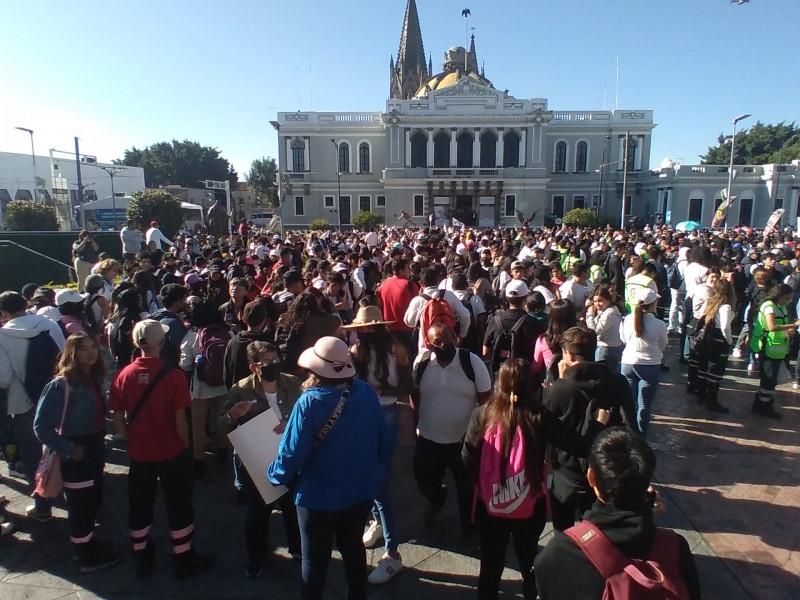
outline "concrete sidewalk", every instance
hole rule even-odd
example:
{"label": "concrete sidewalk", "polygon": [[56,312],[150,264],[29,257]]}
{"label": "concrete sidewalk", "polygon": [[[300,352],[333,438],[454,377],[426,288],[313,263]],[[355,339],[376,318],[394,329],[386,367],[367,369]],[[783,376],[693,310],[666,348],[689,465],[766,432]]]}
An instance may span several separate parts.
{"label": "concrete sidewalk", "polygon": [[[756,377],[748,378],[740,363],[732,363],[720,400],[733,409],[729,415],[709,414],[684,392],[685,369],[677,364],[677,355],[671,350],[672,371],[664,374],[655,405],[651,439],[659,444],[657,478],[668,507],[659,524],[676,529],[688,539],[698,564],[705,598],[781,600],[800,597],[800,552],[800,468],[798,464],[800,409],[783,404],[783,421],[766,421],[749,413]],[[274,515],[270,534],[276,550],[262,576],[253,581],[244,574],[245,556],[243,529],[245,508],[235,503],[230,466],[217,467],[209,457],[209,480],[195,486],[196,546],[200,552],[216,551],[219,561],[212,571],[181,583],[173,580],[164,513],[159,506],[153,535],[159,560],[154,574],[145,580],[137,579],[128,550],[125,454],[117,445],[110,444],[103,510],[100,517],[101,535],[113,538],[126,555],[117,566],[92,574],[81,574],[71,558],[64,510],[56,508],[54,521],[40,525],[22,518],[27,500],[21,480],[9,479],[0,482],[0,491],[11,500],[10,510],[21,530],[0,540],[0,600],[75,598],[222,598],[272,597],[297,598],[299,587],[299,565],[284,551],[282,520]],[[461,542],[454,493],[432,527],[422,526],[423,499],[416,489],[412,474],[413,441],[410,414],[403,414],[394,485],[405,570],[386,585],[370,589],[370,598],[451,600],[474,598],[479,562]],[[502,597],[522,597],[514,554],[509,551],[502,589]],[[328,576],[329,598],[344,598],[344,575],[336,554]],[[375,564],[383,550],[371,550],[368,557]],[[540,543],[546,544],[551,534],[549,524]],[[790,391],[783,396],[795,404],[797,395]]]}

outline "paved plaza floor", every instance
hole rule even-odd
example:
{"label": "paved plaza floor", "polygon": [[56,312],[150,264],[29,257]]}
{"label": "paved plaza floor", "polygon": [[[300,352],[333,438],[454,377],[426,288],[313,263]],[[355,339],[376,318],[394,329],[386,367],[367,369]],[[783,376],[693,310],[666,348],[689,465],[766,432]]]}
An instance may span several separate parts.
{"label": "paved plaza floor", "polygon": [[[732,361],[719,400],[732,409],[728,415],[711,414],[684,393],[685,367],[678,365],[673,339],[667,356],[672,370],[664,375],[656,399],[650,439],[659,445],[656,479],[668,507],[658,524],[676,529],[688,539],[699,568],[704,598],[731,600],[787,600],[800,598],[800,394],[783,385],[776,404],[785,417],[778,422],[751,415],[750,408],[758,376],[748,376],[743,362]],[[243,527],[245,508],[235,503],[231,467],[218,467],[209,456],[209,478],[195,487],[196,545],[200,552],[216,551],[219,561],[212,571],[178,583],[173,578],[163,510],[158,509],[154,533],[158,562],[152,577],[137,580],[127,541],[126,456],[119,446],[110,444],[100,534],[114,539],[126,555],[116,566],[91,574],[82,574],[71,558],[64,509],[55,509],[56,518],[47,524],[28,522],[23,516],[27,500],[21,480],[7,478],[0,483],[0,492],[12,500],[8,510],[15,515],[20,531],[0,539],[0,600],[119,598],[298,598],[299,566],[284,550],[281,517],[273,516],[271,535],[276,550],[262,576],[255,580],[246,578]],[[413,440],[410,413],[401,420],[400,444],[396,457],[394,490],[405,570],[387,584],[370,589],[370,599],[454,600],[474,597],[479,561],[461,542],[454,493],[432,527],[422,526],[423,501],[415,486],[411,466]],[[502,589],[503,598],[522,597],[514,556],[509,551]],[[328,598],[344,598],[344,577],[339,558],[335,554],[328,577]],[[379,559],[381,550],[368,551],[371,565]],[[549,525],[540,543],[545,546],[551,535]]]}

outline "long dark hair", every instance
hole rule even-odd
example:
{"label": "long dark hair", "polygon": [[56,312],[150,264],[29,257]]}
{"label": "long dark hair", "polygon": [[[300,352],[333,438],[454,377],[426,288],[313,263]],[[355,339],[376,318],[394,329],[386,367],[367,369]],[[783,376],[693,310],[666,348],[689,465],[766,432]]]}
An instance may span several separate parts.
{"label": "long dark hair", "polygon": [[790,286],[786,284],[780,283],[769,289],[769,290],[763,298],[759,306],[765,302],[771,301],[778,305],[778,299],[785,296],[793,295],[794,292]]}
{"label": "long dark hair", "polygon": [[360,332],[357,344],[355,346],[354,364],[360,378],[367,381],[370,358],[373,350],[376,358],[374,374],[381,387],[386,387],[388,383],[389,371],[388,367],[389,361],[389,356],[394,354],[395,341],[391,334],[386,326],[372,326],[372,332]]}
{"label": "long dark hair", "polygon": [[135,321],[139,321],[142,317],[140,315],[142,311],[141,297],[135,288],[131,287],[122,291],[116,298],[115,303],[115,311],[112,317],[112,321],[118,323],[125,317],[129,317]]}
{"label": "long dark hair", "polygon": [[545,339],[550,350],[554,354],[560,353],[560,339],[562,334],[568,329],[577,325],[577,318],[574,304],[568,299],[556,299],[550,303],[550,309],[547,330],[545,334]]}
{"label": "long dark hair", "polygon": [[530,467],[527,471],[529,482],[534,489],[540,486],[542,478],[541,469],[534,466],[542,464],[542,459],[538,437],[541,424],[541,413],[542,409],[540,389],[529,361],[514,358],[505,360],[498,373],[491,396],[484,410],[483,427],[484,433],[493,427],[499,427],[501,436],[501,479],[506,479],[505,467],[518,430],[522,433],[525,445],[526,463]]}
{"label": "long dark hair", "polygon": [[84,380],[84,376],[76,360],[76,354],[81,344],[87,341],[98,347],[98,356],[96,362],[92,365],[91,370],[92,375],[98,383],[103,381],[107,371],[106,365],[96,339],[87,333],[83,332],[77,332],[67,337],[64,349],[59,355],[55,370],[55,377],[62,377],[71,384],[76,385],[82,383],[89,384],[89,382]]}
{"label": "long dark hair", "polygon": [[319,306],[316,294],[309,290],[305,290],[294,299],[286,313],[280,316],[278,323],[279,327],[286,331],[290,331],[294,325],[304,321],[307,316],[311,314],[318,314],[322,312]]}

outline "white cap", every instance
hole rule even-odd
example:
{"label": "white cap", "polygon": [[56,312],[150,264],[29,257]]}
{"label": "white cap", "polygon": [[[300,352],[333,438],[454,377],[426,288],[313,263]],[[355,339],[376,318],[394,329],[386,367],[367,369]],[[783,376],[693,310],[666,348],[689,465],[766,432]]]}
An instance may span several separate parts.
{"label": "white cap", "polygon": [[648,305],[654,302],[660,298],[658,294],[649,287],[645,287],[639,289],[636,293],[633,303],[637,305]]}
{"label": "white cap", "polygon": [[524,280],[512,280],[505,286],[505,296],[512,298],[523,297],[528,296],[529,290]]}
{"label": "white cap", "polygon": [[70,289],[62,289],[57,291],[55,295],[55,305],[60,306],[66,303],[71,303],[82,302],[84,298],[81,294],[74,290]]}

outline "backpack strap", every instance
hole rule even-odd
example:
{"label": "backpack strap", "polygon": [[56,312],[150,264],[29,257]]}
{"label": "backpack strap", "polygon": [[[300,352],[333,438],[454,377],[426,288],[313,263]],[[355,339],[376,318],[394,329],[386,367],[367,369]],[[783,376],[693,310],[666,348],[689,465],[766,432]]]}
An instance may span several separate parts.
{"label": "backpack strap", "polygon": [[146,401],[154,390],[156,386],[172,367],[165,364],[148,386],[128,416],[128,427],[129,429],[143,408]]}
{"label": "backpack strap", "polygon": [[458,354],[462,369],[467,378],[474,384],[476,380],[476,376],[474,368],[471,361],[471,353],[469,350],[462,348],[458,348]]}
{"label": "backpack strap", "polygon": [[512,335],[519,333],[524,325],[528,317],[528,313],[524,313],[512,327],[510,331]]}
{"label": "backpack strap", "polygon": [[430,362],[430,355],[421,361],[417,367],[416,375],[416,379],[417,387],[419,387],[421,380],[425,370],[428,366]]}
{"label": "backpack strap", "polygon": [[654,534],[650,552],[647,559],[662,565],[669,565],[674,566],[677,570],[680,560],[680,536],[675,532],[671,530],[662,528],[656,528]]}
{"label": "backpack strap", "polygon": [[622,554],[612,542],[591,522],[584,520],[574,526],[563,531],[581,550],[600,573],[602,577],[606,580],[623,571],[631,564],[630,560]]}

